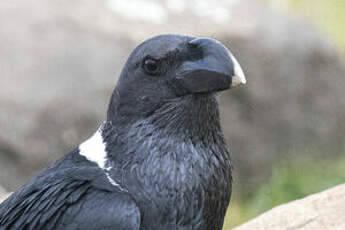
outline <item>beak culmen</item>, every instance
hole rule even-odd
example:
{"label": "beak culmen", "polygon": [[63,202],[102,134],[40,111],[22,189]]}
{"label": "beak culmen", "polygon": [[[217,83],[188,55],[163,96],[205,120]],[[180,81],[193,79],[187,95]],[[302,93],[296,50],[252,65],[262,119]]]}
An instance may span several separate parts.
{"label": "beak culmen", "polygon": [[242,69],[238,62],[230,51],[226,47],[216,40],[208,38],[197,38],[189,42],[191,49],[199,49],[202,53],[202,58],[192,61],[186,61],[182,64],[175,80],[180,84],[186,93],[202,93],[226,90],[246,83],[246,79]]}

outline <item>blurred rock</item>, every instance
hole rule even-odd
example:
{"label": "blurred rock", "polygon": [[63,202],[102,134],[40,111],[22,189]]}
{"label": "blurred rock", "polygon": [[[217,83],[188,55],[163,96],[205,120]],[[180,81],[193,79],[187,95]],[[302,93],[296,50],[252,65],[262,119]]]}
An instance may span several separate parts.
{"label": "blurred rock", "polygon": [[22,183],[47,164],[75,147],[92,133],[104,118],[109,98],[123,64],[131,50],[141,41],[151,36],[162,33],[180,33],[215,37],[228,45],[239,60],[248,78],[248,86],[227,92],[220,97],[223,127],[233,155],[238,184],[244,186],[269,174],[271,165],[278,160],[291,159],[299,155],[308,154],[318,157],[330,157],[341,153],[344,147],[342,137],[344,131],[345,99],[343,95],[345,71],[333,46],[310,26],[298,18],[269,10],[250,1],[229,0],[225,1],[188,1],[176,0],[156,1],[152,0],[132,1],[109,0],[105,1],[77,0],[73,1],[61,0],[1,0],[0,5],[0,112],[0,184],[11,190]]}
{"label": "blurred rock", "polygon": [[286,230],[290,229],[299,230],[314,230],[318,229],[327,230],[341,230],[345,229],[345,184],[336,187],[314,195],[309,196],[303,199],[279,206],[265,213],[241,226],[233,229],[234,230]]}

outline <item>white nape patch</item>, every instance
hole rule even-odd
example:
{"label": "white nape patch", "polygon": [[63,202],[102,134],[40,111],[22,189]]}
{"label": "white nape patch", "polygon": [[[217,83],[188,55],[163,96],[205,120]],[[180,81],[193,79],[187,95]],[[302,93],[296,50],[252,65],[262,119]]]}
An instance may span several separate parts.
{"label": "white nape patch", "polygon": [[84,142],[79,146],[79,154],[86,157],[89,161],[95,162],[100,168],[105,169],[106,162],[107,160],[106,145],[103,140],[102,133],[102,128],[103,124],[101,126],[93,136]]}
{"label": "white nape patch", "polygon": [[118,183],[111,178],[108,172],[111,168],[110,167],[106,167],[107,160],[106,144],[103,139],[102,134],[102,129],[104,124],[102,124],[93,136],[84,142],[79,146],[79,154],[87,158],[87,160],[91,161],[97,164],[101,169],[105,170],[105,174],[107,178],[110,183],[111,184],[116,187],[122,191],[127,191],[121,187]]}
{"label": "white nape patch", "polygon": [[110,177],[109,173],[106,173],[106,176],[108,180],[112,185],[116,187],[122,191],[127,191],[127,190],[123,188],[115,181]]}
{"label": "white nape patch", "polygon": [[242,69],[240,65],[236,59],[230,51],[229,53],[231,58],[234,66],[234,75],[232,79],[232,82],[231,87],[234,87],[242,84],[246,84],[246,78]]}

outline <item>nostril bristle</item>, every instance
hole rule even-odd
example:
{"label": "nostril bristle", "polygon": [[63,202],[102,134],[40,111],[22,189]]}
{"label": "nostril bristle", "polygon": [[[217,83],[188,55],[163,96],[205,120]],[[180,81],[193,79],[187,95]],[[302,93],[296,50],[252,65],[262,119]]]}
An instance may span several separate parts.
{"label": "nostril bristle", "polygon": [[200,38],[196,38],[188,42],[189,47],[194,48],[195,48],[199,47],[200,43]]}

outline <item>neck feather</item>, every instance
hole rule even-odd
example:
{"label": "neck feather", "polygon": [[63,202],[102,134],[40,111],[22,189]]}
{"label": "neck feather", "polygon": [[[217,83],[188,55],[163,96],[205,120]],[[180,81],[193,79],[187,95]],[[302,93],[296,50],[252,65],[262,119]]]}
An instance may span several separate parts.
{"label": "neck feather", "polygon": [[[107,152],[114,156],[115,158],[119,157],[124,160],[124,154],[133,157],[133,153],[138,154],[138,146],[144,150],[150,150],[150,148],[161,148],[161,152],[168,152],[175,151],[174,148],[183,148],[183,145],[187,143],[195,146],[199,146],[205,149],[216,147],[227,158],[228,153],[222,132],[221,133],[218,105],[215,95],[205,94],[191,95],[167,101],[161,106],[148,116],[129,123],[124,122],[120,123],[108,121],[104,136],[107,143]],[[149,154],[150,151],[144,151]]]}

